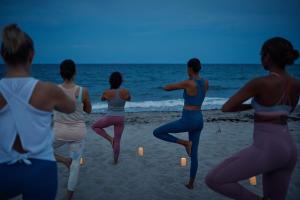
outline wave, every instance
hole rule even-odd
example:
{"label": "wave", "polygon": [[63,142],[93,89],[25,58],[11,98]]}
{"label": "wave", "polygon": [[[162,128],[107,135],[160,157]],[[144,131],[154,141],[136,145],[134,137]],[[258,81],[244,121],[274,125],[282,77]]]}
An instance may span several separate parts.
{"label": "wave", "polygon": [[[126,112],[141,112],[160,111],[178,111],[182,110],[183,104],[184,104],[183,99],[174,99],[172,100],[148,101],[134,102],[127,102],[125,108]],[[220,109],[222,105],[226,102],[227,98],[211,97],[206,97],[203,103],[202,108],[204,110],[216,109]],[[107,108],[107,103],[103,102],[99,103],[96,103],[92,105],[93,109],[93,112],[105,112]]]}
{"label": "wave", "polygon": [[219,85],[209,85],[209,90],[221,91],[228,90],[236,90],[240,88],[238,87],[226,87]]}

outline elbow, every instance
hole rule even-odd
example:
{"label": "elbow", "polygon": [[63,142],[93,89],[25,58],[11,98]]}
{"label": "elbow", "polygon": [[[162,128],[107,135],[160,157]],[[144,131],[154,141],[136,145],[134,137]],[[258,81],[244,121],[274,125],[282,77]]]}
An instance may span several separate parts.
{"label": "elbow", "polygon": [[222,112],[231,112],[232,110],[233,109],[228,106],[229,105],[224,104],[221,109]]}
{"label": "elbow", "polygon": [[90,114],[92,112],[92,108],[91,104],[87,104],[89,105],[84,105],[83,110],[85,113]]}
{"label": "elbow", "polygon": [[164,86],[163,89],[163,90],[168,91],[170,91],[170,88],[168,86]]}
{"label": "elbow", "polygon": [[92,112],[92,108],[88,108],[90,109],[86,109],[85,111],[88,115],[89,114]]}

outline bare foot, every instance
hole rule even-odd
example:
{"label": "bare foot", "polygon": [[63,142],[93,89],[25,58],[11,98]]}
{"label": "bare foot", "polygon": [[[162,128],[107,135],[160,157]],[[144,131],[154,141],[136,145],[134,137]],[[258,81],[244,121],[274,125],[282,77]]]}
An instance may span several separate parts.
{"label": "bare foot", "polygon": [[113,165],[117,165],[118,163],[117,159],[116,161],[115,159],[113,162]]}
{"label": "bare foot", "polygon": [[187,183],[189,184],[185,184],[186,187],[191,190],[194,188],[193,184]]}
{"label": "bare foot", "polygon": [[192,143],[193,142],[189,141],[188,142],[185,146],[186,151],[189,157],[190,156],[191,156],[192,147]]}

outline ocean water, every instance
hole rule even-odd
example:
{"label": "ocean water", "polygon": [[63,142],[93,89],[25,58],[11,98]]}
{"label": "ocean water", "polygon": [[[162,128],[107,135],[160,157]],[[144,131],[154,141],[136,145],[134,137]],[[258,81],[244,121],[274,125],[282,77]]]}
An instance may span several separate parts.
{"label": "ocean water", "polygon": [[[165,85],[187,79],[186,65],[182,64],[79,64],[77,67],[77,73],[76,80],[77,84],[87,87],[89,91],[93,108],[93,112],[105,112],[108,104],[100,101],[100,96],[105,89],[109,87],[108,79],[110,74],[115,71],[122,72],[124,80],[123,86],[130,90],[132,97],[132,101],[126,104],[126,111],[130,112],[165,111],[178,111],[182,109],[183,104],[182,91],[173,91],[167,92],[161,89]],[[227,99],[248,81],[255,77],[268,74],[260,65],[238,64],[208,64],[202,66],[201,76],[209,80],[209,89],[203,105],[203,110],[212,109],[217,109],[221,107]],[[36,64],[32,66],[32,75],[37,78],[46,81],[50,81],[56,83],[62,82],[59,72],[59,64]],[[288,67],[288,71],[295,77],[300,78],[300,66],[296,65]],[[4,65],[0,65],[0,78],[4,75],[5,71]]]}

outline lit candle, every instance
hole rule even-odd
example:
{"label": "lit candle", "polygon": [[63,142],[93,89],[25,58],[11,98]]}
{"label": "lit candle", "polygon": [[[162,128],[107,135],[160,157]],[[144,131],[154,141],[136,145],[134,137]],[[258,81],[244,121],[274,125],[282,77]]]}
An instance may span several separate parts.
{"label": "lit candle", "polygon": [[140,156],[144,156],[144,148],[142,147],[138,147],[138,155]]}
{"label": "lit candle", "polygon": [[257,176],[252,176],[254,177],[249,178],[249,181],[251,185],[256,185],[257,184],[256,177]]}
{"label": "lit candle", "polygon": [[183,167],[187,165],[187,159],[185,157],[181,157],[180,161],[180,165]]}
{"label": "lit candle", "polygon": [[83,165],[84,164],[84,160],[82,156],[80,159],[80,165]]}

